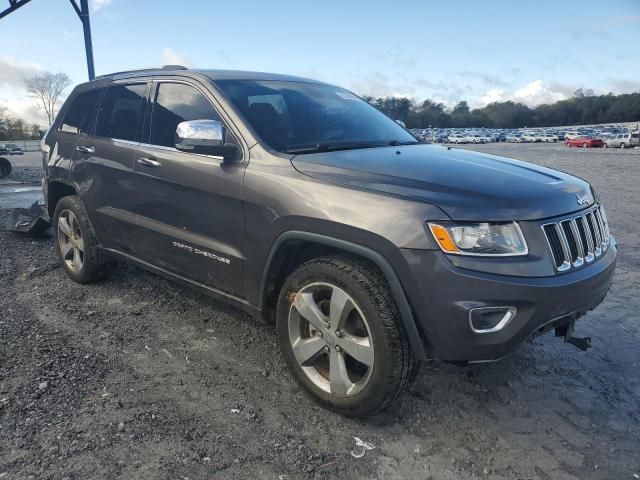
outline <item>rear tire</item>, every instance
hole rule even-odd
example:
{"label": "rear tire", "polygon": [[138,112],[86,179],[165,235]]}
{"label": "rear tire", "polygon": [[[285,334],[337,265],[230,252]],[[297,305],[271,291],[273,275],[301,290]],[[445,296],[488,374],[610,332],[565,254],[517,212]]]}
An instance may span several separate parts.
{"label": "rear tire", "polygon": [[[350,417],[370,415],[382,410],[404,390],[415,378],[419,363],[412,354],[399,312],[383,275],[366,263],[347,256],[339,255],[313,259],[303,264],[288,277],[280,293],[277,305],[276,324],[278,339],[285,361],[293,377],[316,403],[329,410]],[[355,352],[360,358],[350,357],[349,352]],[[308,318],[320,325],[317,329]],[[354,350],[354,338],[358,348]]]}
{"label": "rear tire", "polygon": [[53,220],[54,244],[62,265],[67,275],[77,283],[86,284],[98,281],[106,277],[108,273],[107,263],[99,251],[97,243],[84,206],[81,200],[77,195],[62,197],[56,206]]}
{"label": "rear tire", "polygon": [[626,145],[623,141],[620,145],[620,146],[621,149],[625,149],[626,147]]}
{"label": "rear tire", "polygon": [[588,148],[588,144],[586,142],[582,144],[583,149],[584,148]]}

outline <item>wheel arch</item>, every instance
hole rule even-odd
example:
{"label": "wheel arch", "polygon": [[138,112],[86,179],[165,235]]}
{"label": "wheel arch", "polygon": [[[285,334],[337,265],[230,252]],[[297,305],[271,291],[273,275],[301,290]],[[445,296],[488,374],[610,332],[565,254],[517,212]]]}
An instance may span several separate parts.
{"label": "wheel arch", "polygon": [[50,218],[53,218],[56,206],[59,201],[66,196],[77,195],[78,193],[77,189],[73,186],[67,183],[56,180],[51,180],[47,186],[47,196],[46,200],[47,204],[47,210]]}
{"label": "wheel arch", "polygon": [[296,266],[308,259],[327,254],[336,253],[347,253],[364,259],[375,266],[385,276],[397,306],[412,350],[418,359],[422,360],[426,359],[425,347],[409,302],[407,296],[398,276],[388,260],[380,253],[368,247],[341,239],[320,234],[302,231],[288,231],[281,234],[276,240],[272,246],[265,264],[260,285],[260,303],[259,308],[267,315],[272,312],[277,300],[277,287]]}

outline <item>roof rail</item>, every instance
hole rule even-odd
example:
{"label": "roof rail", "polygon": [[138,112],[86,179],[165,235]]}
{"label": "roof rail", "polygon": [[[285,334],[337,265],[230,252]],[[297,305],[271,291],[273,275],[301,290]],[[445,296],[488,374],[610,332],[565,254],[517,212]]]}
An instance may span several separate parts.
{"label": "roof rail", "polygon": [[162,70],[188,70],[188,68],[182,65],[172,64],[168,64],[170,65],[164,65],[162,68]]}
{"label": "roof rail", "polygon": [[180,65],[165,65],[161,67],[151,67],[138,69],[130,70],[119,71],[101,75],[95,77],[95,79],[99,79],[112,76],[138,72],[164,70],[188,70],[188,68],[184,66]]}

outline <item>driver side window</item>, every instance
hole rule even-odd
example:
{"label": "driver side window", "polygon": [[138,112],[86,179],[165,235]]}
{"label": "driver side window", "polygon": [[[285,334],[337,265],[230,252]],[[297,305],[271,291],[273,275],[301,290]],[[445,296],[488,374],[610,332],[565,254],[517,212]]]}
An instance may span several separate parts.
{"label": "driver side window", "polygon": [[[153,105],[149,143],[153,145],[175,148],[175,135],[178,124],[185,121],[198,120],[216,120],[222,122],[220,117],[208,99],[195,88],[187,84],[163,82],[158,84]],[[235,143],[231,134],[227,133],[226,143]]]}

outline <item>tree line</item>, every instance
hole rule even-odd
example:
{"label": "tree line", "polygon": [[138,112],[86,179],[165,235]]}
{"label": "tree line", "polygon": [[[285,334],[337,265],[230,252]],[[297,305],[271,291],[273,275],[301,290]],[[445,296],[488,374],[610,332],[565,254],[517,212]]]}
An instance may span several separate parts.
{"label": "tree line", "polygon": [[7,114],[7,109],[0,105],[0,142],[10,140],[39,140],[44,136],[44,131],[40,125],[27,122],[19,118]]}
{"label": "tree line", "polygon": [[520,103],[511,101],[491,103],[480,109],[471,109],[466,101],[461,101],[450,110],[444,104],[428,99],[420,103],[405,97],[378,97],[364,96],[365,100],[394,119],[402,120],[408,128],[447,127],[465,128],[469,127],[506,128],[545,127],[568,125],[580,125],[640,121],[640,92],[628,94],[614,95],[610,94],[595,96],[592,91],[579,89],[574,94],[572,98],[551,104],[544,104],[532,108]]}

